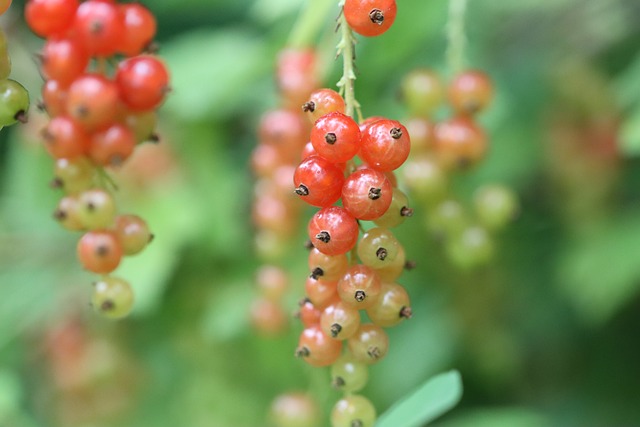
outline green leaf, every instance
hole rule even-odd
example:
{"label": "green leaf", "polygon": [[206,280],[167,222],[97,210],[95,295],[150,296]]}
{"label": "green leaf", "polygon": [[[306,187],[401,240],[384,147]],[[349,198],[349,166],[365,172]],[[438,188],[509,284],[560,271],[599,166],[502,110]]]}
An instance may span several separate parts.
{"label": "green leaf", "polygon": [[460,374],[456,371],[450,371],[431,378],[416,390],[395,404],[387,411],[379,417],[376,427],[419,427],[439,417],[457,404],[462,397],[462,383]]}

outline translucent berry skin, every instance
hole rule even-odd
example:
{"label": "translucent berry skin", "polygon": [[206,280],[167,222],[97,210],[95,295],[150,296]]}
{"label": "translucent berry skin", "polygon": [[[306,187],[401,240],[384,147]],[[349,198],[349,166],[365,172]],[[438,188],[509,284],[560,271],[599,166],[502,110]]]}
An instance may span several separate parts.
{"label": "translucent berry skin", "polygon": [[403,164],[409,155],[410,149],[410,138],[407,129],[400,123],[394,120],[385,119],[376,122],[368,126],[362,137],[361,148],[359,155],[371,168],[384,172],[391,171],[396,169]]}
{"label": "translucent berry skin", "polygon": [[323,308],[335,298],[337,294],[337,281],[330,282],[323,279],[317,279],[311,276],[307,278],[305,285],[305,291],[307,296],[317,308]]}
{"label": "translucent berry skin", "polygon": [[306,114],[312,124],[321,117],[332,112],[338,112],[344,114],[345,110],[345,101],[339,93],[331,89],[323,88],[312,92],[307,102],[303,104],[302,109]]}
{"label": "translucent berry skin", "polygon": [[119,278],[109,276],[102,278],[94,283],[94,289],[91,304],[94,310],[98,313],[108,318],[115,319],[123,318],[131,312],[134,302],[134,295],[130,285],[127,281]]}
{"label": "translucent berry skin", "polygon": [[84,155],[88,149],[89,141],[89,137],[85,130],[71,118],[64,116],[59,116],[52,118],[42,132],[45,147],[51,156],[57,159],[63,158],[70,159],[74,159]]}
{"label": "translucent berry skin", "polygon": [[471,120],[465,117],[457,117],[441,123],[436,126],[436,148],[439,159],[445,168],[463,170],[472,167],[485,157],[488,147],[488,143],[487,138],[483,130]]}
{"label": "translucent berry skin", "polygon": [[319,427],[321,419],[320,410],[319,406],[312,398],[305,394],[296,392],[284,394],[279,396],[272,402],[270,410],[270,417],[277,427]]}
{"label": "translucent berry skin", "polygon": [[386,32],[391,26],[395,20],[397,12],[396,0],[346,0],[344,4],[344,15],[350,27],[356,32],[364,36],[371,37],[380,35]]}
{"label": "translucent berry skin", "polygon": [[357,247],[357,254],[363,264],[375,269],[382,268],[391,263],[398,255],[400,244],[391,231],[385,228],[376,227],[367,231],[359,241]]}
{"label": "translucent berry skin", "polygon": [[380,327],[371,323],[362,324],[357,332],[348,340],[348,344],[349,350],[355,359],[367,364],[374,364],[382,360],[387,353],[389,345],[388,337],[385,331]]}
{"label": "translucent berry skin", "polygon": [[344,354],[332,365],[331,370],[332,385],[334,388],[343,392],[351,393],[359,391],[368,383],[368,366],[365,364],[356,360],[349,354]]}
{"label": "translucent berry skin", "polygon": [[79,204],[77,198],[73,196],[65,196],[59,200],[57,207],[53,214],[54,219],[64,228],[71,231],[79,231],[85,228],[78,214],[79,208]]}
{"label": "translucent berry skin", "polygon": [[341,163],[346,162],[355,156],[360,148],[360,140],[361,138],[360,129],[356,122],[350,117],[338,112],[333,112],[321,117],[315,122],[311,132],[311,142],[318,155],[334,163]]}
{"label": "translucent berry skin", "polygon": [[0,126],[6,126],[11,125],[19,121],[26,121],[26,117],[30,104],[28,92],[20,83],[11,79],[8,79],[0,81]]}
{"label": "translucent berry skin", "polygon": [[[92,230],[110,227],[114,222],[116,211],[116,205],[112,195],[105,190],[98,188],[85,191],[80,194],[78,199],[79,205],[79,216],[85,228]],[[118,246],[121,248],[120,243]]]}
{"label": "translucent berry skin", "polygon": [[116,73],[115,80],[120,92],[123,102],[131,109],[137,111],[144,111],[154,109],[160,105],[169,89],[169,75],[166,67],[162,61],[152,56],[145,55],[131,58],[121,62]]}
{"label": "translucent berry skin", "polygon": [[358,264],[349,268],[345,274],[339,281],[337,287],[338,294],[343,302],[352,307],[359,309],[365,309],[373,305],[380,294],[381,288],[381,283],[375,271],[371,268],[367,266]]}
{"label": "translucent berry skin", "polygon": [[347,270],[349,263],[346,254],[331,256],[324,254],[316,248],[314,248],[309,252],[308,265],[311,273],[310,276],[328,281],[336,281],[340,279]]}
{"label": "translucent berry skin", "polygon": [[331,413],[331,427],[373,427],[376,420],[376,412],[372,403],[365,397],[358,395],[349,395],[338,401],[334,406]]}
{"label": "translucent berry skin", "polygon": [[404,248],[401,245],[399,248],[398,254],[394,260],[389,264],[384,267],[376,269],[375,270],[378,277],[382,283],[393,282],[397,280],[402,274],[405,268],[406,260],[406,256]]}
{"label": "translucent berry skin", "polygon": [[42,51],[42,72],[47,79],[53,79],[58,81],[61,85],[66,86],[72,83],[74,79],[83,74],[89,62],[89,55],[81,44],[75,39],[65,38],[59,39],[49,39],[45,44]]}
{"label": "translucent berry skin", "polygon": [[373,323],[383,328],[396,326],[404,320],[411,317],[410,299],[404,287],[396,283],[383,283],[380,296],[374,304],[366,310],[368,316]]}
{"label": "translucent berry skin", "polygon": [[321,252],[327,255],[337,255],[344,254],[351,250],[355,245],[358,239],[359,229],[356,219],[343,208],[332,206],[333,207],[324,208],[319,211],[312,217],[308,226],[308,235],[313,245]]}
{"label": "translucent berry skin", "polygon": [[321,329],[319,325],[314,325],[303,330],[300,336],[298,347],[296,351],[296,356],[302,358],[311,365],[317,367],[328,366],[334,363],[340,355],[342,348],[342,341],[333,339],[326,335]]}
{"label": "translucent berry skin", "polygon": [[338,340],[345,340],[352,336],[358,330],[360,323],[360,315],[358,309],[350,306],[339,299],[336,299],[323,310],[320,319],[320,325],[324,333],[331,338]]}
{"label": "translucent berry skin", "polygon": [[132,56],[140,54],[152,41],[155,36],[157,24],[154,15],[143,5],[139,3],[130,3],[126,4],[118,4],[117,6],[124,28],[123,33],[118,46],[118,51],[127,56]]}
{"label": "translucent berry skin", "polygon": [[93,56],[99,56],[104,57],[113,55],[117,50],[121,38],[124,32],[124,26],[121,17],[115,4],[98,0],[89,0],[80,4],[77,10],[73,25],[73,29],[76,35],[77,39],[81,41],[87,51]]}
{"label": "translucent berry skin", "polygon": [[488,75],[481,71],[477,70],[468,70],[456,76],[449,86],[448,93],[449,101],[454,110],[459,113],[472,115],[485,110],[492,100],[494,93],[493,85]]}
{"label": "translucent berry skin", "polygon": [[295,171],[293,179],[296,194],[304,201],[312,206],[323,207],[331,206],[340,198],[344,181],[344,175],[341,169],[331,162],[319,156],[311,156],[301,162]]}
{"label": "translucent berry skin", "polygon": [[116,123],[101,131],[94,133],[90,141],[89,154],[90,158],[98,165],[105,166],[120,166],[133,152],[136,145],[136,141],[134,133],[127,127],[121,124]]}
{"label": "translucent berry skin", "polygon": [[380,217],[374,220],[375,224],[381,227],[392,228],[400,225],[409,217],[413,215],[413,209],[410,208],[408,198],[404,192],[398,188],[394,188],[392,200],[388,210]]}
{"label": "translucent berry skin", "polygon": [[51,117],[55,117],[66,113],[66,102],[68,95],[68,87],[64,86],[59,82],[55,80],[47,80],[44,84],[42,90],[42,98],[47,114]]}
{"label": "translucent berry skin", "polygon": [[303,325],[307,328],[319,324],[322,313],[322,311],[313,304],[309,299],[305,298],[299,304],[300,308],[296,315],[301,321]]}
{"label": "translucent berry skin", "polygon": [[124,255],[134,255],[139,253],[149,244],[153,237],[145,220],[136,215],[127,214],[125,215],[118,215],[115,219],[115,228],[114,230],[122,249]]}
{"label": "translucent berry skin", "polygon": [[99,74],[85,74],[74,81],[69,88],[66,99],[66,110],[70,116],[88,130],[94,130],[106,127],[113,122],[118,110],[119,98],[118,88],[115,83],[111,81]]}
{"label": "translucent berry skin", "polygon": [[95,166],[85,157],[80,157],[72,160],[65,158],[57,159],[54,170],[54,180],[56,187],[61,188],[67,194],[75,194],[89,189],[92,185],[95,172]]}
{"label": "translucent berry skin", "polygon": [[68,30],[72,25],[79,2],[78,0],[29,0],[25,7],[25,20],[32,31],[41,37],[46,38],[60,34]]}
{"label": "translucent berry skin", "polygon": [[112,232],[104,231],[91,231],[84,234],[80,239],[78,243],[77,250],[78,258],[85,269],[98,274],[107,274],[116,269],[120,262],[122,255],[122,251],[116,237]]}
{"label": "translucent berry skin", "polygon": [[388,209],[391,203],[393,195],[393,189],[391,184],[387,178],[383,173],[370,168],[363,168],[355,171],[347,177],[342,188],[342,200],[344,208],[357,219],[366,220],[375,220],[384,214]]}

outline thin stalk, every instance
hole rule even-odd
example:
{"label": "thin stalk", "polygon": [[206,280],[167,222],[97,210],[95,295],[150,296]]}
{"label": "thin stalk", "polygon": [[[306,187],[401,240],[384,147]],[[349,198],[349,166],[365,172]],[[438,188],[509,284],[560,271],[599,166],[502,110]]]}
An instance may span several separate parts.
{"label": "thin stalk", "polygon": [[460,73],[463,69],[465,65],[465,60],[464,55],[467,42],[465,32],[464,23],[467,5],[467,0],[449,0],[449,7],[447,29],[447,45],[446,56],[449,72],[454,75]]}
{"label": "thin stalk", "polygon": [[352,30],[345,19],[344,14],[341,10],[338,20],[338,26],[341,36],[337,46],[337,56],[342,56],[343,60],[343,75],[336,85],[340,88],[340,92],[345,100],[345,114],[354,117],[354,113],[357,115],[356,120],[360,122],[363,120],[360,105],[357,101],[355,95],[355,82],[356,78],[355,65],[355,46],[356,40]]}

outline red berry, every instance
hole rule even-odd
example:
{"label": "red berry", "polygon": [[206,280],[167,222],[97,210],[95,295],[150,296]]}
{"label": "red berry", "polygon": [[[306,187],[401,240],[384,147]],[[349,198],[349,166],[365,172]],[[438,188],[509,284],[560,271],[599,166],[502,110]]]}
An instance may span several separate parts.
{"label": "red berry", "polygon": [[309,299],[303,299],[300,303],[300,309],[297,314],[297,318],[298,316],[305,327],[310,327],[319,324],[322,312],[317,308],[314,305]]}
{"label": "red berry", "polygon": [[337,288],[338,293],[342,301],[352,307],[360,309],[365,309],[372,306],[377,299],[381,291],[381,282],[373,268],[359,264],[351,267],[348,270],[338,283]]}
{"label": "red berry", "polygon": [[297,109],[309,96],[312,91],[318,86],[318,82],[316,68],[316,54],[314,50],[308,49],[288,49],[281,51],[278,57],[276,75],[276,79],[279,90],[286,103],[287,107]]}
{"label": "red berry", "polygon": [[25,20],[33,32],[42,37],[51,37],[65,32],[71,27],[79,4],[79,0],[30,0],[25,7]]}
{"label": "red berry", "polygon": [[393,23],[395,19],[397,11],[396,0],[346,0],[344,4],[344,15],[350,27],[356,32],[364,36],[372,37],[380,35],[387,31]]}
{"label": "red berry", "polygon": [[92,56],[111,56],[116,52],[122,36],[124,28],[123,22],[115,4],[97,0],[88,0],[80,4],[77,10],[74,23],[75,36],[85,47]]}
{"label": "red berry", "polygon": [[139,3],[129,3],[125,4],[118,4],[117,6],[124,28],[120,43],[117,50],[127,56],[132,56],[140,54],[151,42],[155,36],[156,32],[156,21],[154,15],[143,5]]}
{"label": "red berry", "polygon": [[493,97],[493,86],[489,77],[485,73],[475,70],[469,70],[457,76],[450,84],[448,94],[451,105],[457,112],[465,114],[474,114],[483,110],[491,101]]}
{"label": "red berry", "polygon": [[452,168],[465,169],[478,163],[485,155],[488,148],[487,139],[484,131],[471,120],[464,117],[458,117],[438,124],[436,128],[436,147],[439,158],[443,165],[447,168]]}
{"label": "red berry", "polygon": [[327,255],[337,255],[344,254],[351,250],[355,245],[357,241],[359,232],[359,227],[356,219],[343,208],[334,206],[321,209],[312,217],[308,226],[308,234],[310,239],[314,246],[321,252]]}
{"label": "red berry", "polygon": [[116,123],[101,131],[94,133],[91,139],[89,154],[90,158],[97,164],[103,166],[120,166],[133,152],[136,144],[135,135],[128,127]]}
{"label": "red berry", "polygon": [[347,270],[349,264],[346,254],[332,256],[324,254],[314,247],[309,253],[308,261],[308,265],[311,272],[310,276],[316,279],[322,278],[323,280],[330,281],[339,280]]}
{"label": "red berry", "polygon": [[295,189],[295,193],[299,195],[301,199],[313,206],[322,207],[326,207],[332,205],[340,198],[344,181],[344,175],[341,169],[329,161],[319,156],[311,156],[303,161],[296,169],[293,178]]}
{"label": "red berry", "polygon": [[344,208],[357,219],[368,220],[373,220],[378,218],[384,214],[388,209],[392,201],[393,191],[391,184],[383,173],[370,168],[366,168],[357,170],[347,177],[342,188],[342,200]]}
{"label": "red berry", "polygon": [[106,274],[111,272],[116,269],[120,262],[122,255],[122,251],[119,243],[116,237],[113,233],[106,231],[89,231],[82,236],[78,243],[77,249],[78,257],[84,268],[98,274]]}
{"label": "red berry", "polygon": [[311,132],[311,142],[318,154],[326,159],[336,163],[340,163],[348,161],[356,154],[360,148],[360,129],[356,122],[350,117],[338,112],[333,112],[319,118],[314,125]]}
{"label": "red berry", "polygon": [[336,295],[336,290],[337,282],[327,281],[321,278],[316,278],[311,276],[307,278],[305,285],[305,291],[307,296],[317,308],[321,308],[326,306]]}
{"label": "red berry", "polygon": [[337,112],[344,113],[345,109],[345,101],[339,93],[331,89],[323,88],[312,92],[308,101],[303,104],[302,109],[307,115],[312,123],[321,117],[332,112]]}
{"label": "red berry", "polygon": [[103,128],[114,121],[118,110],[119,97],[117,85],[100,74],[85,74],[74,81],[69,88],[66,103],[66,109],[71,117],[89,130]]}
{"label": "red berry", "polygon": [[314,325],[303,330],[300,336],[299,343],[295,353],[297,357],[303,358],[310,365],[319,367],[332,365],[339,357],[342,347],[342,341],[332,339],[323,332],[319,325]]}
{"label": "red berry", "polygon": [[47,151],[55,158],[60,158],[73,159],[78,157],[84,155],[88,147],[89,137],[82,127],[70,118],[65,116],[60,116],[52,118],[43,130],[42,134]]}
{"label": "red berry", "polygon": [[63,85],[68,85],[76,78],[84,72],[89,62],[89,55],[78,41],[74,39],[50,39],[45,43],[42,53],[42,72],[48,81],[50,79],[56,80]]}
{"label": "red berry", "polygon": [[143,111],[153,109],[160,105],[169,89],[169,75],[165,65],[157,58],[150,56],[137,56],[121,62],[116,73],[115,80],[118,86],[123,102],[133,110]]}
{"label": "red berry", "polygon": [[49,116],[54,117],[64,114],[66,111],[66,102],[68,94],[68,88],[63,86],[61,83],[55,80],[47,80],[43,86],[42,91],[43,104]]}
{"label": "red berry", "polygon": [[394,170],[401,166],[408,157],[410,150],[410,138],[407,129],[401,124],[394,120],[384,119],[369,125],[362,136],[360,156],[371,168],[384,172]]}

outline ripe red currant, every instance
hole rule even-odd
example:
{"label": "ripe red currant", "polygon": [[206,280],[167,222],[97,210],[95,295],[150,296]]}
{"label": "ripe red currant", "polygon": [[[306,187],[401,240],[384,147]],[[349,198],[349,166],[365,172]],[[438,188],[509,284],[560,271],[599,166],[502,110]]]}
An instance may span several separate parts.
{"label": "ripe red currant", "polygon": [[342,348],[342,341],[333,339],[326,335],[322,330],[319,325],[314,325],[303,330],[300,336],[299,342],[295,354],[298,357],[302,358],[311,365],[319,367],[328,366],[334,363],[340,355]]}
{"label": "ripe red currant", "polygon": [[390,182],[383,173],[370,168],[361,168],[348,176],[342,188],[342,200],[344,208],[357,219],[366,220],[375,220],[384,214],[388,209],[391,203],[393,195],[393,190]]}
{"label": "ripe red currant", "polygon": [[410,151],[410,138],[407,129],[401,124],[394,120],[384,119],[373,123],[366,128],[366,132],[362,136],[360,156],[371,168],[384,172],[394,170],[404,163],[408,156]]}
{"label": "ripe red currant", "polygon": [[457,112],[465,114],[474,114],[484,110],[491,101],[493,97],[493,86],[488,75],[478,70],[469,70],[458,75],[451,83],[449,87],[449,101],[451,105]]}
{"label": "ripe red currant", "polygon": [[104,231],[89,231],[82,236],[78,243],[77,250],[78,257],[84,268],[98,274],[107,274],[116,269],[120,262],[122,254],[120,245],[116,237],[112,232]]}
{"label": "ripe red currant", "polygon": [[295,189],[295,193],[303,200],[311,205],[319,207],[324,207],[331,206],[340,198],[344,181],[344,175],[341,169],[331,162],[319,156],[312,156],[305,159],[296,169],[293,177]]}
{"label": "ripe red currant", "polygon": [[337,163],[347,162],[356,154],[360,148],[360,129],[356,122],[350,117],[338,112],[333,112],[321,117],[315,122],[311,132],[311,142],[317,153],[322,157],[332,162]]}
{"label": "ripe red currant", "polygon": [[29,0],[25,7],[25,20],[33,32],[42,37],[51,37],[65,32],[71,27],[79,4],[79,0]]}
{"label": "ripe red currant", "polygon": [[344,4],[344,15],[350,27],[356,32],[364,36],[372,37],[380,35],[387,31],[394,22],[397,12],[396,0],[346,0]]}
{"label": "ripe red currant", "polygon": [[308,234],[310,239],[314,246],[321,252],[327,255],[337,255],[344,254],[351,250],[355,245],[358,239],[359,229],[356,219],[343,208],[334,206],[332,207],[324,208],[317,212],[312,218],[308,226]]}
{"label": "ripe red currant", "polygon": [[352,307],[359,309],[365,309],[373,305],[380,294],[381,288],[381,283],[375,271],[371,268],[367,266],[358,264],[349,268],[345,274],[339,281],[337,287],[338,294],[343,302]]}

